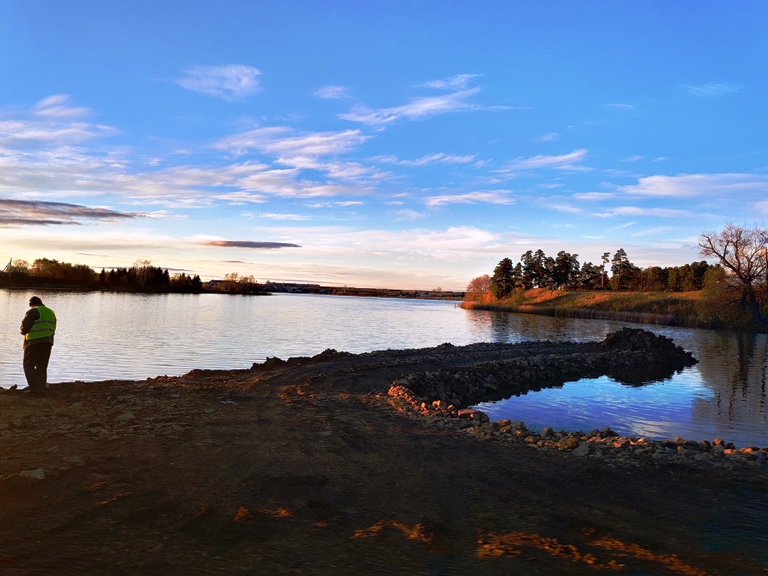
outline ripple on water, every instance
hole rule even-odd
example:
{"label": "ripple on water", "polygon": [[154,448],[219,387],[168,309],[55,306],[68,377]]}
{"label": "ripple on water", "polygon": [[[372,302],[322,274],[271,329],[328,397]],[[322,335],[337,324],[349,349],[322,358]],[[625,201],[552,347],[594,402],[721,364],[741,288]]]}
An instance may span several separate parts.
{"label": "ripple on water", "polygon": [[746,422],[728,422],[727,418],[715,419],[710,418],[715,395],[712,390],[701,384],[695,373],[669,380],[638,386],[624,385],[606,376],[565,383],[562,387],[545,389],[491,403],[483,403],[477,406],[494,420],[505,419],[524,421],[530,430],[539,431],[546,426],[556,429],[589,431],[607,426],[621,435],[640,436],[657,439],[684,438],[694,440],[712,439],[722,437],[738,446],[766,445],[764,427]]}

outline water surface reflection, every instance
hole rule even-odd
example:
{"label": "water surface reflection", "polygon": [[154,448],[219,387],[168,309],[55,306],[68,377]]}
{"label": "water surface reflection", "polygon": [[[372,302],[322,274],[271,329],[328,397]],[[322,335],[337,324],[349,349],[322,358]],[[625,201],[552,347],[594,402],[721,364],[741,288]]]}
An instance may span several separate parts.
{"label": "water surface reflection", "polygon": [[[195,368],[245,368],[268,357],[310,356],[329,348],[353,352],[433,346],[446,342],[459,345],[482,341],[515,342],[534,340],[598,340],[628,324],[614,321],[570,319],[461,310],[453,302],[297,295],[242,297],[223,295],[150,295],[44,292],[44,301],[56,310],[60,325],[49,374],[50,381],[93,381],[118,378],[141,379],[165,374],[177,376]],[[696,356],[700,363],[661,382],[635,388],[620,384],[606,377],[565,384],[561,389],[547,390],[504,401],[486,409],[495,416],[558,428],[589,430],[609,426],[619,432],[667,438],[711,439],[718,436],[736,444],[768,446],[768,416],[766,412],[766,371],[768,367],[768,336],[661,327],[643,327],[669,337]],[[0,290],[0,386],[24,385],[18,327],[32,292]]]}
{"label": "water surface reflection", "polygon": [[[648,330],[670,337],[679,345],[693,353],[700,363],[667,379],[638,387],[623,385],[607,377],[567,383],[561,388],[541,391],[481,406],[494,417],[521,420],[536,430],[544,426],[583,431],[608,426],[620,433],[660,438],[682,437],[699,440],[720,437],[739,446],[757,445],[768,446],[768,416],[766,408],[766,373],[768,369],[768,335],[666,327],[644,326]],[[486,328],[499,340],[545,339],[595,340],[627,324],[613,321],[564,319],[484,312],[471,320]]]}

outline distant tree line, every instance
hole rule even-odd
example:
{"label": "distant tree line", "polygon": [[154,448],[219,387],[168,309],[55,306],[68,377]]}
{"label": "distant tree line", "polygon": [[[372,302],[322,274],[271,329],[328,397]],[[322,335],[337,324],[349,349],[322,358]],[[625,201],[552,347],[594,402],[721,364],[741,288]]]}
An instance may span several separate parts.
{"label": "distant tree line", "polygon": [[149,260],[137,260],[132,267],[119,267],[108,270],[103,269],[98,273],[87,265],[69,263],[47,258],[38,258],[30,264],[23,260],[13,260],[0,276],[0,286],[11,286],[15,287],[34,286],[67,287],[77,288],[150,292],[198,293],[203,291],[203,283],[198,275],[191,276],[184,273],[170,275],[168,270],[153,266]]}
{"label": "distant tree line", "polygon": [[711,264],[704,260],[681,266],[640,268],[632,263],[623,249],[617,250],[611,258],[608,252],[603,254],[599,266],[589,262],[580,265],[577,255],[562,251],[555,257],[549,257],[541,250],[525,252],[516,264],[509,258],[502,259],[491,274],[472,279],[467,287],[465,299],[477,302],[507,301],[529,289],[538,288],[553,290],[604,290],[631,292],[702,292],[695,300],[688,300],[688,315],[694,319],[687,325],[768,331],[768,229],[756,225],[752,229],[728,223],[721,231],[703,231],[698,242],[700,255],[715,263]]}
{"label": "distant tree line", "polygon": [[[495,298],[502,299],[516,290],[527,290],[535,288],[554,290],[602,290],[658,292],[663,291],[678,292],[697,291],[703,288],[707,272],[713,267],[705,261],[671,267],[653,266],[641,269],[630,261],[624,249],[620,247],[611,258],[609,251],[603,254],[599,265],[589,262],[579,263],[578,256],[561,250],[555,257],[548,256],[540,249],[535,251],[527,250],[516,264],[509,258],[502,259],[488,278],[487,289]],[[483,280],[475,278],[466,291],[475,293],[482,288]],[[610,277],[608,273],[608,264],[610,264]]]}

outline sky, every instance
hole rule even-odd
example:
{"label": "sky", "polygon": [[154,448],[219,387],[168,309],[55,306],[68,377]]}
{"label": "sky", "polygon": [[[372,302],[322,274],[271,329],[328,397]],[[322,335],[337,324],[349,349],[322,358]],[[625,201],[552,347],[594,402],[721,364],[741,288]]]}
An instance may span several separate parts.
{"label": "sky", "polygon": [[516,262],[526,250],[577,253],[579,261],[600,264],[601,254],[623,248],[637,266],[675,266],[701,260],[696,242],[703,231],[720,231],[727,222],[751,227],[768,221],[768,3],[763,1],[471,1],[147,0],[0,0],[0,269],[10,259],[50,258],[95,268],[129,267],[141,259],[175,273],[198,274],[205,280],[236,273],[264,280],[343,286],[463,290],[472,278],[490,273],[505,256]]}

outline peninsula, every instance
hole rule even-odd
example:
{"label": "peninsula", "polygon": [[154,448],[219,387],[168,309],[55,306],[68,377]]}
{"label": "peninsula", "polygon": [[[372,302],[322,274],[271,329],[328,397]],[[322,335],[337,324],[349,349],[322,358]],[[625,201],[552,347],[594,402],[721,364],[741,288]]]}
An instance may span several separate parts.
{"label": "peninsula", "polygon": [[[334,574],[495,574],[583,575],[594,571],[619,574],[764,575],[766,516],[768,478],[764,450],[735,450],[726,443],[620,438],[608,430],[529,432],[521,422],[490,422],[457,392],[470,388],[480,394],[507,393],[512,372],[527,386],[543,386],[581,371],[631,371],[661,358],[692,362],[672,345],[633,331],[595,343],[542,342],[519,344],[484,344],[352,354],[330,350],[311,358],[270,359],[247,370],[191,372],[183,376],[134,381],[54,384],[42,400],[13,391],[0,394],[0,517],[6,529],[0,534],[1,565],[7,574]],[[567,374],[547,370],[547,366],[577,366]]]}

